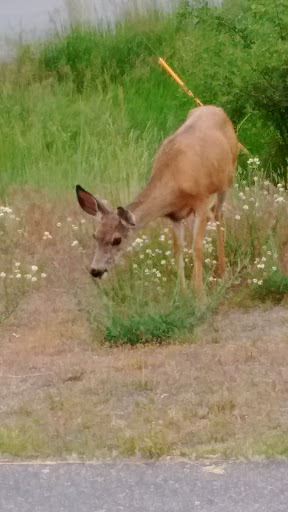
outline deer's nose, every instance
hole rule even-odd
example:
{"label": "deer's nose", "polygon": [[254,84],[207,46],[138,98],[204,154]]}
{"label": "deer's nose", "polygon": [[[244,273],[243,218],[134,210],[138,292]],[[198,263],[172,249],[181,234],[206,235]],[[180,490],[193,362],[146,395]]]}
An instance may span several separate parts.
{"label": "deer's nose", "polygon": [[90,274],[95,278],[101,278],[106,271],[106,268],[105,270],[101,270],[92,268],[90,271]]}

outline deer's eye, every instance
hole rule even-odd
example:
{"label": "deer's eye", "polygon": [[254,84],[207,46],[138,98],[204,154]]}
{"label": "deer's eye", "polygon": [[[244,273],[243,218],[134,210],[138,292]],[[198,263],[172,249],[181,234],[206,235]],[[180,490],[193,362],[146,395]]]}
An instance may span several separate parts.
{"label": "deer's eye", "polygon": [[120,245],[121,241],[121,237],[119,236],[115,237],[112,241],[112,246],[116,246]]}

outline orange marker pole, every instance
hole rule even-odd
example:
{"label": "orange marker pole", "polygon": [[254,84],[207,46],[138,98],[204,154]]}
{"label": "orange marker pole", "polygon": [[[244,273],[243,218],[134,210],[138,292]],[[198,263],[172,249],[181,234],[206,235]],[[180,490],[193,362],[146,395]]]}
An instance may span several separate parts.
{"label": "orange marker pole", "polygon": [[[188,88],[185,84],[180,78],[170,67],[161,57],[158,57],[158,62],[165,71],[173,78],[188,95],[193,98],[193,99],[198,106],[203,106],[203,103],[196,97],[195,96],[192,91],[188,89]],[[244,153],[249,154],[249,152],[239,141],[239,150],[243,152]]]}
{"label": "orange marker pole", "polygon": [[159,57],[158,62],[161,66],[180,86],[190,97],[192,97],[198,106],[203,106],[203,103],[196,97],[194,95],[192,91],[188,89],[188,88],[185,84],[180,78],[170,67],[161,57]]}

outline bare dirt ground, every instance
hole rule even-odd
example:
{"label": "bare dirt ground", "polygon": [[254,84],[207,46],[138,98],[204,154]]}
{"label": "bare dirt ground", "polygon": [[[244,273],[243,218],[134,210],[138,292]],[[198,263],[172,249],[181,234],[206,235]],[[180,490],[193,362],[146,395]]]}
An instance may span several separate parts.
{"label": "bare dirt ground", "polygon": [[287,309],[279,306],[268,309],[230,310],[223,309],[207,320],[206,324],[197,330],[190,343],[112,348],[98,344],[88,323],[77,310],[71,298],[42,288],[25,301],[1,327],[0,383],[0,449],[2,457],[83,458],[123,456],[159,457],[164,456],[182,457],[280,455],[288,455],[288,324]]}

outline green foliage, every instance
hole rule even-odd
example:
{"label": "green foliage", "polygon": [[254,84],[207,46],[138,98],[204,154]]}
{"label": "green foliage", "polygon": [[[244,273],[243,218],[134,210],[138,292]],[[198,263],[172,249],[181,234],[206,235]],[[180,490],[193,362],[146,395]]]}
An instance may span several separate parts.
{"label": "green foliage", "polygon": [[125,317],[113,316],[106,328],[105,340],[111,343],[121,343],[134,345],[139,343],[156,342],[163,342],[173,337],[174,339],[188,330],[192,333],[194,327],[199,321],[199,314],[192,302],[188,307],[181,304],[172,304],[163,308],[163,303],[160,310],[143,309],[131,314],[127,313]]}
{"label": "green foliage", "polygon": [[[203,102],[222,105],[236,125],[241,142],[264,162],[266,173],[271,175],[271,162],[278,179],[286,181],[288,137],[288,65],[287,54],[288,0],[281,0],[276,4],[267,0],[244,0],[232,4],[227,1],[222,9],[192,6],[191,2],[181,2],[175,12],[163,14],[152,11],[117,24],[114,30],[76,26],[35,48],[27,46],[21,48],[15,63],[1,66],[2,84],[0,90],[1,118],[1,184],[2,192],[8,189],[10,183],[31,183],[43,186],[67,186],[67,179],[74,183],[80,173],[99,182],[105,181],[110,164],[107,145],[113,148],[115,133],[125,147],[132,132],[135,142],[147,145],[147,159],[143,174],[147,175],[158,144],[185,119],[188,110],[194,106],[190,98],[158,67],[157,58],[161,54]],[[131,168],[140,168],[136,157],[127,173],[130,177]],[[241,165],[245,168],[246,164],[242,156]]]}
{"label": "green foliage", "polygon": [[262,285],[257,287],[253,289],[253,297],[254,297],[263,302],[268,300],[275,303],[279,303],[287,296],[288,292],[288,279],[287,275],[280,271],[275,271],[266,276],[263,280]]}

